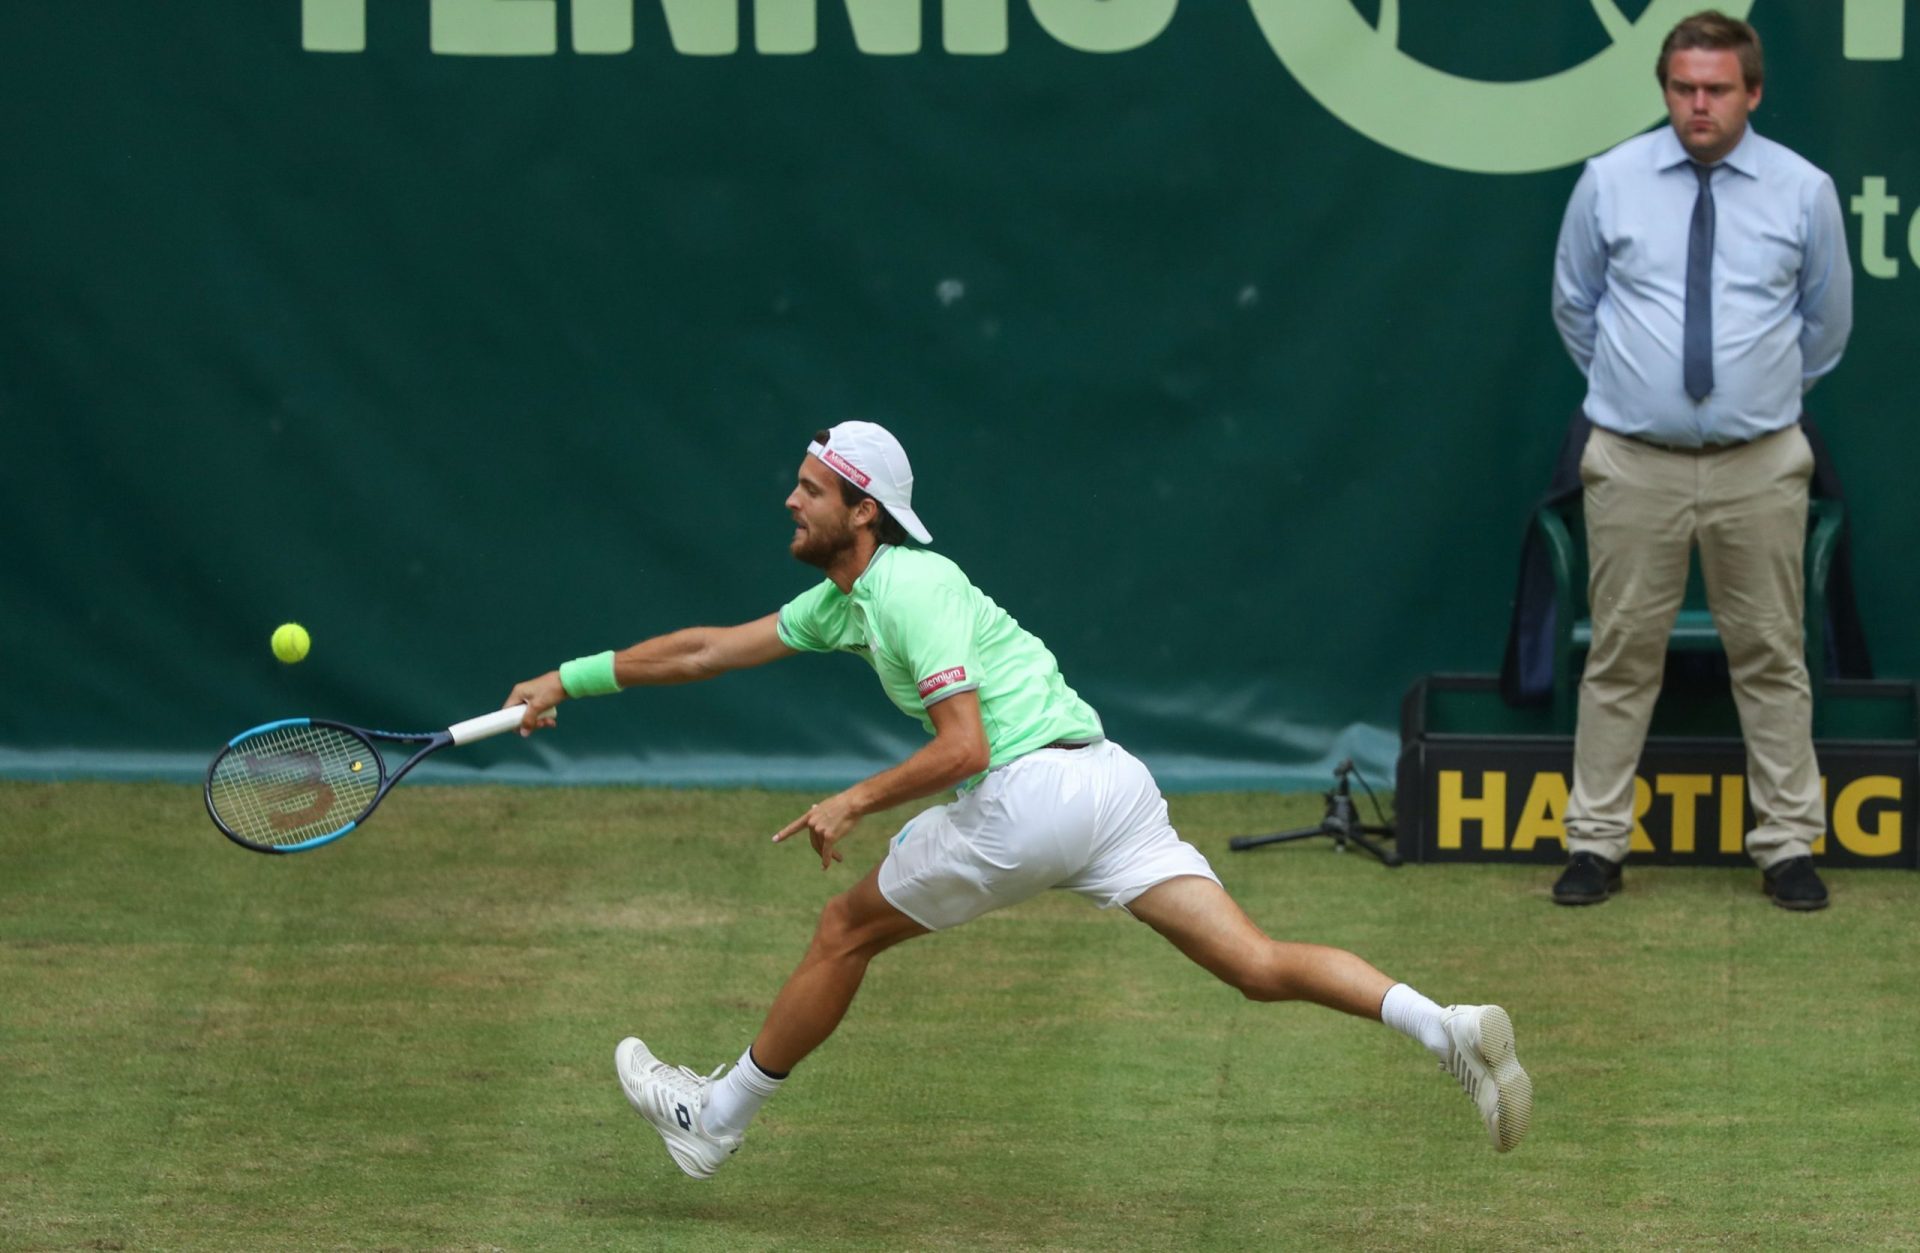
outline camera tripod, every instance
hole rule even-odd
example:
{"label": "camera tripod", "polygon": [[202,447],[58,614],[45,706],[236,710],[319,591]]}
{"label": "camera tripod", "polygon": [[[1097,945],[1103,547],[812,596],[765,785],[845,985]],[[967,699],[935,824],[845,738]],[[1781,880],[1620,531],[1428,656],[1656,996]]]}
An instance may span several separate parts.
{"label": "camera tripod", "polygon": [[1266,845],[1328,835],[1334,838],[1334,851],[1345,852],[1349,841],[1370,853],[1388,867],[1398,867],[1403,862],[1396,849],[1375,840],[1373,836],[1394,836],[1394,828],[1389,825],[1370,825],[1359,822],[1350,792],[1348,776],[1357,772],[1351,758],[1340,762],[1334,769],[1335,788],[1325,793],[1326,814],[1317,826],[1262,835],[1232,837],[1228,847],[1234,851],[1244,851]]}

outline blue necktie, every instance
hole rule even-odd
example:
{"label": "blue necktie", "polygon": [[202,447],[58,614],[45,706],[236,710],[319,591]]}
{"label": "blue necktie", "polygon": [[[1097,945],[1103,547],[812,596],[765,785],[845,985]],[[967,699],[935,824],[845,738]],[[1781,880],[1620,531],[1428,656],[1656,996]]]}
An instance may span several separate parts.
{"label": "blue necktie", "polygon": [[1711,187],[1712,167],[1691,162],[1699,187],[1690,225],[1686,273],[1683,342],[1683,379],[1686,392],[1697,403],[1708,395],[1714,387],[1711,288],[1710,278],[1715,226],[1715,211]]}

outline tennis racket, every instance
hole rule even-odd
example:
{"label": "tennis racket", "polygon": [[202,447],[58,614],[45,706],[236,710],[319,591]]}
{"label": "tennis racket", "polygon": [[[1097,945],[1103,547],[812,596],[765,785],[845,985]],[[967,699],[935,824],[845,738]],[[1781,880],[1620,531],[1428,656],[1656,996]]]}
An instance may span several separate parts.
{"label": "tennis racket", "polygon": [[[521,723],[526,707],[518,704],[429,733],[397,733],[363,729],[338,722],[306,718],[285,719],[260,725],[237,735],[212,759],[205,782],[205,806],[215,825],[233,842],[257,852],[279,854],[313,850],[335,841],[364,823],[394,785],[426,757],[450,745],[466,744],[514,729]],[[390,771],[376,744],[421,745],[396,769]]]}

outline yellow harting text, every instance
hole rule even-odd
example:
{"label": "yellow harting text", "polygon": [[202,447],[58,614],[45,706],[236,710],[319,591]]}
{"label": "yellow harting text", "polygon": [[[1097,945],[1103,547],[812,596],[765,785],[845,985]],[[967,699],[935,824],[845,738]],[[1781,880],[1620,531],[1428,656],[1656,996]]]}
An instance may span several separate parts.
{"label": "yellow harting text", "polygon": [[1719,852],[1737,855],[1744,850],[1745,823],[1745,780],[1743,775],[1721,775],[1720,803]]}
{"label": "yellow harting text", "polygon": [[[1896,777],[1874,775],[1858,778],[1845,785],[1833,805],[1831,830],[1842,846],[1859,857],[1892,857],[1901,851],[1903,824],[1901,780]],[[1862,824],[1862,809],[1870,800],[1891,802],[1876,811],[1874,831],[1868,832]]]}
{"label": "yellow harting text", "polygon": [[1636,777],[1634,783],[1633,823],[1630,839],[1630,852],[1642,853],[1655,851],[1650,837],[1644,827],[1643,821],[1652,808],[1653,789],[1645,778]]}
{"label": "yellow harting text", "polygon": [[[1438,774],[1436,839],[1440,850],[1465,849],[1471,827],[1480,852],[1528,852],[1544,841],[1566,846],[1565,816],[1569,798],[1569,778],[1562,771],[1521,772],[1440,770]],[[1657,851],[1645,821],[1659,809],[1664,817],[1671,852],[1682,856],[1704,851],[1701,841],[1712,825],[1719,853],[1737,854],[1743,851],[1746,831],[1746,787],[1741,774],[1673,773],[1635,778],[1631,852]],[[1905,825],[1903,785],[1896,775],[1866,775],[1845,782],[1830,803],[1830,834],[1846,851],[1861,857],[1891,857],[1902,853]],[[1517,814],[1509,811],[1509,796],[1521,796]],[[1826,850],[1825,835],[1813,846],[1816,853]],[[1829,782],[1822,777],[1823,796]]]}
{"label": "yellow harting text", "polygon": [[1713,787],[1713,776],[1704,774],[1655,775],[1654,791],[1671,798],[1671,814],[1669,827],[1671,850],[1676,853],[1693,853],[1696,846],[1696,822],[1699,800],[1710,794]]}
{"label": "yellow harting text", "polygon": [[1462,824],[1470,821],[1480,823],[1481,849],[1500,850],[1506,846],[1506,771],[1481,772],[1476,797],[1467,797],[1464,790],[1464,772],[1441,770],[1439,774],[1439,818],[1437,826],[1438,846],[1443,849],[1458,849],[1462,847]]}
{"label": "yellow harting text", "polygon": [[1565,814],[1569,797],[1567,778],[1558,772],[1539,772],[1534,775],[1513,834],[1512,849],[1517,852],[1529,851],[1541,840],[1550,840],[1566,847]]}

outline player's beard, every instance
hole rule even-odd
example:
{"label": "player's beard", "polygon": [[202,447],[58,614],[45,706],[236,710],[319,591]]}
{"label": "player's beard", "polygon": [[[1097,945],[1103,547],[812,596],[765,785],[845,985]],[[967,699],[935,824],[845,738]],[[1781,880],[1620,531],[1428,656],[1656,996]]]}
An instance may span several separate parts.
{"label": "player's beard", "polygon": [[829,569],[840,555],[853,547],[856,541],[856,531],[848,520],[843,519],[836,525],[815,523],[806,527],[796,539],[790,549],[794,557],[804,563],[823,570]]}

